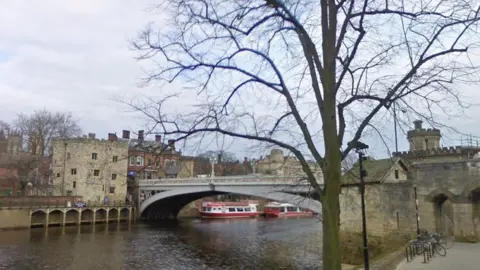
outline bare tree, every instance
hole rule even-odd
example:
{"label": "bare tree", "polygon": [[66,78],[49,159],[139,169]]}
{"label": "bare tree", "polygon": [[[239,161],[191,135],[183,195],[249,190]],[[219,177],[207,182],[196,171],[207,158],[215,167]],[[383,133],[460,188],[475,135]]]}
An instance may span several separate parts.
{"label": "bare tree", "polygon": [[[182,102],[171,95],[151,104],[137,103],[129,104],[146,116],[157,132],[167,136],[177,136],[175,140],[191,139],[204,133],[213,133],[276,145],[290,151],[298,158],[313,188],[318,194],[323,206],[323,269],[340,269],[339,224],[342,161],[358,144],[364,134],[375,131],[394,102],[400,108],[409,110],[415,116],[435,124],[434,115],[454,106],[458,110],[466,107],[459,97],[456,83],[478,82],[477,69],[469,59],[468,53],[478,42],[478,2],[466,0],[436,1],[301,0],[253,0],[231,1],[209,0],[166,0],[159,7],[166,11],[162,14],[172,16],[158,33],[150,25],[133,45],[141,53],[139,59],[152,59],[155,66],[147,81],[180,81],[188,89],[197,89],[197,99],[205,102],[172,114],[165,109],[168,102]],[[312,158],[322,167],[326,185],[319,185],[307,162],[307,158]]]}
{"label": "bare tree", "polygon": [[34,155],[44,156],[48,151],[52,138],[57,137],[62,137],[66,138],[81,135],[81,130],[76,119],[75,120],[71,113],[51,112],[44,109],[43,110],[39,110],[30,115],[23,114],[19,114],[15,122],[15,126],[20,130],[27,144],[27,150]]}
{"label": "bare tree", "polygon": [[219,162],[234,162],[238,160],[235,154],[233,153],[221,150],[217,151],[209,151],[199,154],[198,157],[207,158],[215,157],[216,159],[220,158]]}
{"label": "bare tree", "polygon": [[50,187],[49,182],[49,176],[48,163],[41,157],[26,153],[21,153],[16,155],[2,155],[0,158],[0,167],[12,170],[13,173],[7,174],[3,180],[14,190],[18,187],[23,195],[47,195]]}
{"label": "bare tree", "polygon": [[6,136],[10,130],[11,126],[7,122],[0,120],[0,133],[3,132]]}

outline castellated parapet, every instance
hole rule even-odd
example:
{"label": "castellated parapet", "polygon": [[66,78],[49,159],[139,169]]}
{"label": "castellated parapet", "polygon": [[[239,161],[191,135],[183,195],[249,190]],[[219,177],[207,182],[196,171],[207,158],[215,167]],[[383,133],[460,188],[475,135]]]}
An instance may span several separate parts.
{"label": "castellated parapet", "polygon": [[426,129],[422,127],[422,121],[417,119],[414,123],[414,129],[407,132],[407,138],[409,142],[410,146],[410,151],[436,149],[440,148],[440,144],[441,134],[440,130],[432,128],[430,129]]}

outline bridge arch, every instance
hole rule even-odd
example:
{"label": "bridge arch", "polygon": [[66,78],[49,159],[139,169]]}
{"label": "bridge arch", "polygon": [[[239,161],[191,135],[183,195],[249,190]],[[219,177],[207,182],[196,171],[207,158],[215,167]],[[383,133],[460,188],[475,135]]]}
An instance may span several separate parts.
{"label": "bridge arch", "polygon": [[279,191],[273,191],[267,188],[251,188],[239,186],[240,187],[225,187],[219,186],[215,187],[203,186],[198,186],[196,187],[185,187],[159,192],[142,202],[139,213],[140,215],[149,214],[161,219],[174,218],[184,206],[193,201],[209,196],[225,194],[234,194],[250,196],[271,200],[290,203],[297,205],[303,208],[309,209],[317,213],[321,213],[321,203],[318,201],[297,195]]}

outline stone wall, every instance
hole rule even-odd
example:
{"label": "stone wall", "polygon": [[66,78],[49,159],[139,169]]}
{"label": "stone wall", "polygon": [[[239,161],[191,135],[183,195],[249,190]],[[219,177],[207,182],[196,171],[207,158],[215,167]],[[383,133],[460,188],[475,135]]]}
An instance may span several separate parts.
{"label": "stone wall", "polygon": [[[406,232],[411,232],[415,230],[416,224],[414,206],[413,191],[411,182],[405,182],[401,183],[367,184],[365,191],[367,229],[369,234],[383,236],[397,231]],[[361,199],[359,186],[350,186],[348,187],[343,187],[340,199],[341,207],[341,229],[353,232],[362,232]]]}
{"label": "stone wall", "polygon": [[439,162],[431,163],[423,163],[412,165],[412,176],[415,183],[418,187],[420,226],[428,230],[437,232],[454,234],[459,240],[466,239],[480,241],[480,216],[476,214],[475,209],[479,206],[480,202],[473,199],[473,192],[480,187],[480,160],[476,159],[469,159],[452,162],[444,160]]}
{"label": "stone wall", "polygon": [[[107,197],[111,200],[125,200],[127,187],[126,183],[127,177],[128,155],[128,142],[120,140],[116,141],[103,140],[83,138],[77,138],[73,139],[57,139],[52,142],[53,150],[52,166],[53,174],[54,195],[65,195],[69,192],[73,195],[83,196],[85,201],[99,201]],[[95,158],[91,155],[96,154]]]}
{"label": "stone wall", "polygon": [[77,200],[81,200],[83,198],[80,196],[10,196],[6,197],[0,197],[0,207],[19,206],[34,206],[55,205],[59,205],[66,206],[68,201],[72,203]]}
{"label": "stone wall", "polygon": [[29,228],[30,226],[30,210],[28,209],[0,209],[0,230],[2,229],[13,228]]}

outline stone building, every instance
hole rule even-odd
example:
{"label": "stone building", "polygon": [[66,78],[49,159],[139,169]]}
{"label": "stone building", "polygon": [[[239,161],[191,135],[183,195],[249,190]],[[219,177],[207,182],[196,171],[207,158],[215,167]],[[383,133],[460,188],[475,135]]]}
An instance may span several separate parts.
{"label": "stone building", "polygon": [[[389,158],[376,160],[372,158],[367,158],[363,162],[368,175],[364,178],[365,184],[365,193],[367,228],[368,232],[373,235],[385,235],[396,232],[408,233],[414,231],[415,219],[414,210],[414,199],[411,190],[411,181],[409,178],[409,168],[407,163],[403,160],[399,158]],[[342,177],[342,186],[340,198],[341,211],[340,215],[341,223],[341,229],[351,231],[358,232],[362,232],[361,202],[360,189],[359,167],[358,163]]]}
{"label": "stone building", "polygon": [[4,154],[15,155],[22,151],[22,137],[21,133],[16,131],[0,130],[0,154]]}
{"label": "stone building", "polygon": [[110,133],[107,140],[103,139],[96,139],[94,133],[91,133],[87,136],[76,138],[56,138],[52,140],[52,175],[53,195],[63,196],[67,195],[82,196],[84,201],[103,201],[106,196],[110,200],[125,201],[127,189],[128,142],[123,140],[119,140],[115,134]]}
{"label": "stone building", "polygon": [[[303,175],[304,173],[301,164],[296,157],[292,156],[285,156],[283,150],[279,149],[272,149],[269,155],[260,158],[256,163],[256,172],[258,173],[270,175],[294,176]],[[322,171],[319,165],[313,161],[309,162],[310,167],[320,181],[323,182],[323,176]]]}
{"label": "stone building", "polygon": [[429,230],[454,235],[458,240],[473,241],[480,241],[480,148],[469,146],[445,147],[441,148],[439,142],[441,135],[439,130],[422,128],[422,121],[416,121],[414,129],[408,132],[408,137],[410,144],[410,151],[396,153],[394,154],[410,163],[412,182],[412,189],[416,189],[419,205],[420,227]]}

